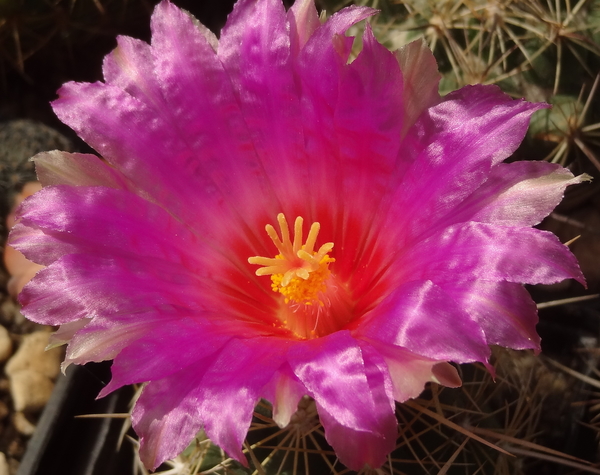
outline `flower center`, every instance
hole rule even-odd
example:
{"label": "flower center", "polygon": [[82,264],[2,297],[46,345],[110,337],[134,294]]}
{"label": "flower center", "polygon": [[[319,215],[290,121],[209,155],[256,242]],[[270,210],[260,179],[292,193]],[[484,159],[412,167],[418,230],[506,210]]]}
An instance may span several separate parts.
{"label": "flower center", "polygon": [[279,251],[275,258],[259,257],[250,257],[247,262],[263,266],[255,271],[257,276],[270,275],[271,277],[273,291],[281,293],[286,304],[293,303],[325,306],[321,296],[326,290],[326,283],[331,274],[328,265],[335,260],[327,254],[333,249],[334,243],[323,244],[316,252],[314,248],[321,225],[317,221],[311,225],[309,233],[305,243],[303,243],[303,217],[297,217],[294,224],[294,239],[291,241],[288,224],[284,214],[280,213],[277,217],[281,233],[281,239],[272,225],[265,226],[267,233]]}
{"label": "flower center", "polygon": [[346,287],[329,268],[329,264],[336,261],[329,254],[335,245],[330,242],[322,245],[315,251],[315,245],[321,225],[317,221],[311,225],[306,241],[303,240],[303,217],[296,217],[292,241],[286,217],[280,213],[277,217],[280,229],[280,237],[272,225],[266,225],[266,232],[279,252],[275,257],[250,257],[247,262],[261,266],[256,272],[257,276],[271,275],[271,287],[274,292],[281,294],[281,299],[277,315],[282,327],[288,330],[297,338],[308,339],[324,336],[343,328],[353,317],[354,304]]}

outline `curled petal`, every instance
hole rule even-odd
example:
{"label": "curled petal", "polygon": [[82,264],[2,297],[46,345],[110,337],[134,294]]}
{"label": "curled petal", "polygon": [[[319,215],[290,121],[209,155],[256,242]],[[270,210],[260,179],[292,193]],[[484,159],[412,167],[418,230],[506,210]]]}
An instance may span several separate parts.
{"label": "curled petal", "polygon": [[[372,411],[375,404],[372,398],[365,371],[364,363],[358,343],[345,331],[340,331],[321,338],[305,341],[291,349],[288,358],[291,367],[295,374],[306,388],[308,394],[341,424],[353,430],[373,432],[378,432],[377,422]],[[359,400],[353,396],[360,393],[365,397]]]}
{"label": "curled petal", "polygon": [[59,346],[63,345],[71,341],[75,334],[84,327],[91,321],[91,318],[84,318],[72,321],[61,325],[55,332],[51,334],[49,340],[48,349]]}
{"label": "curled petal", "polygon": [[328,442],[334,447],[341,461],[350,468],[358,470],[365,464],[380,466],[395,443],[397,428],[394,410],[391,382],[387,368],[382,358],[368,345],[359,346],[347,331],[340,331],[323,338],[305,341],[290,350],[288,359],[295,374],[306,388],[309,395],[315,399]]}

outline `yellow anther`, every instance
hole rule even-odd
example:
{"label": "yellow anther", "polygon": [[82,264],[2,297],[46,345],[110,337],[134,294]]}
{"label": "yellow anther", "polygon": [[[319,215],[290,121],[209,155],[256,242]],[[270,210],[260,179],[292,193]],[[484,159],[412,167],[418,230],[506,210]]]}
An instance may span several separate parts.
{"label": "yellow anther", "polygon": [[303,245],[303,218],[297,217],[294,224],[294,240],[290,239],[289,227],[284,214],[280,213],[277,217],[281,234],[281,239],[271,224],[266,226],[266,231],[280,253],[273,258],[269,258],[257,256],[248,258],[249,263],[263,266],[256,271],[256,275],[271,275],[273,291],[281,293],[285,298],[286,304],[291,301],[311,305],[316,301],[323,305],[318,295],[326,290],[326,282],[330,275],[329,263],[336,261],[327,254],[333,249],[334,243],[323,244],[315,253],[314,248],[321,225],[317,221],[311,225],[306,242]]}

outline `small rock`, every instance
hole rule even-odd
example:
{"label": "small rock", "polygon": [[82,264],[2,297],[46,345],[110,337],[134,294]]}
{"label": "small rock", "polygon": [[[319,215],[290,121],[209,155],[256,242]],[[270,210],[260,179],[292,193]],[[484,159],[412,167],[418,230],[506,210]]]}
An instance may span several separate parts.
{"label": "small rock", "polygon": [[12,352],[12,342],[9,333],[5,327],[0,325],[0,362],[4,362],[11,356]]}
{"label": "small rock", "polygon": [[5,319],[8,323],[13,322],[16,316],[20,314],[20,306],[12,299],[5,299],[0,306],[0,310]]}
{"label": "small rock", "polygon": [[17,372],[24,370],[30,370],[41,374],[49,378],[55,378],[60,371],[61,349],[58,348],[45,351],[49,341],[49,332],[45,331],[37,331],[24,337],[18,350],[7,363],[5,369],[5,373],[10,377]]}
{"label": "small rock", "polygon": [[13,418],[13,422],[15,427],[19,433],[26,436],[30,436],[34,433],[36,426],[30,422],[22,412],[16,412]]}
{"label": "small rock", "polygon": [[49,399],[54,387],[53,381],[48,377],[41,373],[31,370],[26,369],[12,373],[10,377],[11,387],[11,395],[13,400],[13,404],[16,411],[37,411],[44,407]]}
{"label": "small rock", "polygon": [[0,475],[10,475],[9,466],[7,461],[6,456],[3,452],[0,452]]}
{"label": "small rock", "polygon": [[[19,251],[7,244],[4,249],[4,261],[5,267],[8,272],[12,276],[8,282],[7,289],[10,295],[16,299],[23,288],[34,276],[38,272],[44,267],[29,260]],[[14,226],[16,218],[16,210],[18,206],[22,201],[36,192],[42,189],[42,185],[38,182],[30,181],[25,184],[21,192],[15,197],[12,209],[6,219],[6,225],[9,230]]]}
{"label": "small rock", "polygon": [[8,461],[10,466],[11,461],[15,459],[15,458],[20,459],[23,455],[25,451],[25,444],[21,438],[17,437],[9,443],[6,451],[6,455],[10,457]]}

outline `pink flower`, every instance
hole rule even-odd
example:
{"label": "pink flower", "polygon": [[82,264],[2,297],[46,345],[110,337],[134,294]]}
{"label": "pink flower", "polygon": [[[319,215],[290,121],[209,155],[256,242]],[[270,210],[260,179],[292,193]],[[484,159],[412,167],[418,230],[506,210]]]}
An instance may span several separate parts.
{"label": "pink flower", "polygon": [[143,463],[152,468],[183,450],[201,428],[232,457],[245,462],[241,448],[258,398],[272,401],[275,421],[285,426],[303,394],[314,398],[328,440],[347,467],[380,466],[396,444],[395,402],[418,396],[427,380],[455,387],[461,382],[449,362],[488,362],[489,345],[539,349],[536,308],[521,283],[552,283],[568,278],[584,281],[573,255],[553,234],[530,228],[557,206],[567,185],[581,181],[562,167],[544,162],[502,163],[522,141],[532,112],[546,106],[513,100],[492,86],[471,86],[439,98],[437,66],[430,52],[417,41],[392,54],[377,42],[367,25],[363,50],[355,61],[348,62],[352,39],[343,35],[350,26],[376,13],[373,9],[350,6],[320,25],[312,0],[298,0],[287,13],[279,0],[239,0],[218,41],[207,29],[165,0],[152,15],[152,45],[124,36],[103,63],[105,83],[68,83],[53,104],[58,116],[104,157],[55,151],[36,156],[36,164],[44,189],[22,204],[20,221],[12,232],[11,243],[33,261],[46,266],[20,294],[24,312],[32,321],[61,326],[58,338],[70,341],[65,364],[114,359],[112,380],[101,396],[129,383],[148,382],[131,416],[141,438]]}

